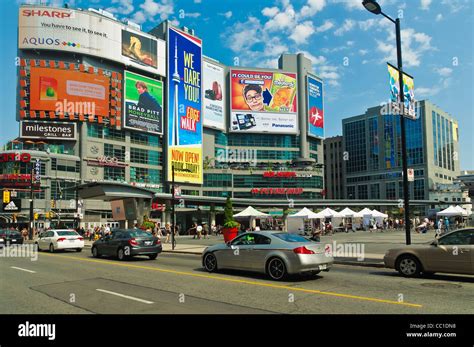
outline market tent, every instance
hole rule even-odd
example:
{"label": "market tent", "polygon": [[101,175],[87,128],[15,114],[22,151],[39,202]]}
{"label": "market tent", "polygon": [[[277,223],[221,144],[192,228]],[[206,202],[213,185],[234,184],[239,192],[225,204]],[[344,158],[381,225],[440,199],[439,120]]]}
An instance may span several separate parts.
{"label": "market tent", "polygon": [[448,208],[437,213],[437,216],[445,217],[462,216],[463,211],[460,211],[453,206],[448,207]]}
{"label": "market tent", "polygon": [[262,218],[269,217],[270,215],[259,211],[250,206],[248,206],[248,207],[239,213],[238,213],[232,216],[235,218],[247,218],[251,217],[256,218]]}
{"label": "market tent", "polygon": [[371,218],[373,214],[373,211],[367,208],[365,208],[358,213],[362,214],[364,217]]}
{"label": "market tent", "polygon": [[341,215],[345,218],[362,218],[363,216],[364,215],[358,212],[353,211],[349,208],[347,207],[338,213]]}
{"label": "market tent", "polygon": [[344,216],[338,212],[333,210],[329,208],[327,208],[322,211],[321,211],[316,214],[320,217],[318,218],[341,218]]}
{"label": "market tent", "polygon": [[372,216],[375,218],[387,218],[388,216],[388,215],[378,211],[375,209],[371,211],[373,212]]}
{"label": "market tent", "polygon": [[460,206],[457,206],[454,208],[460,212],[462,216],[468,216],[468,212]]}
{"label": "market tent", "polygon": [[321,218],[320,216],[312,211],[305,207],[303,209],[296,213],[287,217],[292,218],[297,218],[312,219]]}

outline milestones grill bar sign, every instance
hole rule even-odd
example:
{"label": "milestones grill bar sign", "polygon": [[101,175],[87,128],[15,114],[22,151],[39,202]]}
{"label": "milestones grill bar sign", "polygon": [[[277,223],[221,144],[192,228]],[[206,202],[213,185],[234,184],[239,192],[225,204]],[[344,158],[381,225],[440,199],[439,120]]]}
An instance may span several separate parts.
{"label": "milestones grill bar sign", "polygon": [[76,140],[76,127],[75,123],[44,122],[34,122],[20,121],[20,138],[37,139],[47,139],[72,140]]}

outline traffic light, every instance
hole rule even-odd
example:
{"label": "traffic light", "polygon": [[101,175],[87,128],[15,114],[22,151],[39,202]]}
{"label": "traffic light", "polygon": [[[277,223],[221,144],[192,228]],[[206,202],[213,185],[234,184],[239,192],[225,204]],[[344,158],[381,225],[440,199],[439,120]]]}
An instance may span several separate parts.
{"label": "traffic light", "polygon": [[39,213],[35,213],[34,215],[34,219],[37,220],[39,215],[37,214]]}
{"label": "traffic light", "polygon": [[10,203],[10,191],[6,190],[4,190],[3,193],[3,203]]}
{"label": "traffic light", "polygon": [[55,208],[56,207],[55,200],[51,200],[51,208]]}

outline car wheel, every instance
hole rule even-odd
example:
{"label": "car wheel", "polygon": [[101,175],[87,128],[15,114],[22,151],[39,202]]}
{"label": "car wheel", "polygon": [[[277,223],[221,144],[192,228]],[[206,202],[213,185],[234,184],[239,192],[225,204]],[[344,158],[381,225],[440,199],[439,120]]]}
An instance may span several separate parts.
{"label": "car wheel", "polygon": [[77,247],[76,252],[82,252],[82,248],[78,248]]}
{"label": "car wheel", "polygon": [[396,269],[398,270],[400,274],[406,277],[418,277],[422,270],[421,265],[421,264],[417,258],[411,255],[403,255],[398,259]]}
{"label": "car wheel", "polygon": [[54,253],[55,252],[54,245],[51,243],[49,247],[49,249],[50,253]]}
{"label": "car wheel", "polygon": [[209,272],[213,272],[217,271],[217,260],[214,254],[212,253],[207,253],[204,258],[204,265],[205,269]]}
{"label": "car wheel", "polygon": [[126,259],[127,257],[125,251],[125,249],[123,248],[119,248],[117,252],[117,258],[122,261]]}
{"label": "car wheel", "polygon": [[285,264],[282,259],[278,258],[273,258],[268,262],[267,267],[267,272],[270,277],[274,280],[282,280],[287,274],[287,272]]}
{"label": "car wheel", "polygon": [[148,256],[150,260],[155,260],[157,258],[158,254],[156,253],[157,254],[153,254]]}
{"label": "car wheel", "polygon": [[99,258],[100,256],[99,252],[97,248],[98,247],[93,247],[92,250],[92,254],[94,258]]}
{"label": "car wheel", "polygon": [[316,271],[311,271],[311,276],[316,276],[322,271],[318,270],[314,270]]}

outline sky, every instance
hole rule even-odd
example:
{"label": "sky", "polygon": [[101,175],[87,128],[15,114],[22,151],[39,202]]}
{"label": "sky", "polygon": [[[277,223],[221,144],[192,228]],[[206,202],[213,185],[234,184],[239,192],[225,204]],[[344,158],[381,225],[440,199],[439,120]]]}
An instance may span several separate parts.
{"label": "sky", "polygon": [[[0,37],[2,76],[0,91],[1,113],[0,144],[18,136],[18,124],[15,120],[15,102],[18,8],[20,3],[46,3],[62,7],[66,1],[70,8],[101,8],[113,13],[119,19],[127,18],[142,25],[142,30],[148,31],[166,19],[179,26],[193,27],[196,35],[203,39],[203,54],[217,60],[226,65],[238,65],[242,67],[276,68],[281,53],[303,53],[311,60],[314,70],[325,81],[325,125],[326,137],[342,134],[341,119],[365,113],[366,109],[388,101],[389,87],[386,63],[396,64],[395,26],[382,16],[373,15],[364,9],[359,0],[135,0],[0,0],[0,4],[4,25]],[[474,99],[473,38],[474,0],[378,0],[384,12],[394,18],[401,17],[404,71],[415,77],[415,96],[417,100],[428,99],[459,121],[461,170],[474,170],[474,135]]]}

